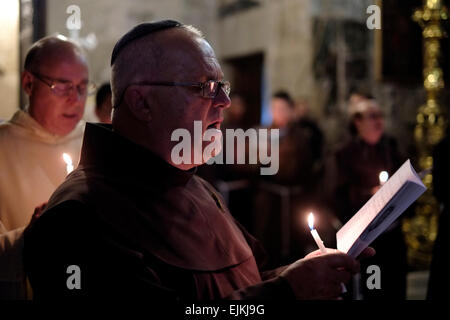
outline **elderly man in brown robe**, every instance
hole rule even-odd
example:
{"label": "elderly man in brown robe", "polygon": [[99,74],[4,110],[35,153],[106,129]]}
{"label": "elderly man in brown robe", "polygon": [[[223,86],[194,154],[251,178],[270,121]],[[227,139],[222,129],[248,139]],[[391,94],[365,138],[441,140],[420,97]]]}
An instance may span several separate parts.
{"label": "elderly man in brown robe", "polygon": [[224,109],[230,106],[228,84],[222,81],[223,73],[211,47],[198,30],[174,21],[168,20],[138,25],[119,40],[112,53],[112,86],[114,110],[111,125],[86,125],[80,165],[53,194],[45,212],[27,231],[25,238],[25,265],[36,299],[56,298],[127,297],[165,299],[220,299],[224,298],[313,299],[336,299],[341,293],[341,282],[347,282],[353,273],[358,271],[359,263],[345,254],[332,251],[323,255],[315,253],[288,266],[264,272],[262,268],[262,251],[256,240],[234,221],[222,199],[208,183],[195,175],[196,164],[174,162],[171,157],[172,149],[177,143],[171,139],[172,131],[182,128],[194,133],[194,121],[201,121],[203,133],[208,128],[220,128]]}

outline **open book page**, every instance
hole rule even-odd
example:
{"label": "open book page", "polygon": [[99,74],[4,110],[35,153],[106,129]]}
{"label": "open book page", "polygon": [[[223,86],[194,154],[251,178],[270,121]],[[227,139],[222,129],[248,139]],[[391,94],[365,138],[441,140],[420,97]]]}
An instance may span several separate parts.
{"label": "open book page", "polygon": [[373,241],[383,232],[427,189],[421,181],[408,159],[397,171],[341,229],[337,232],[337,249],[350,255],[356,257]]}

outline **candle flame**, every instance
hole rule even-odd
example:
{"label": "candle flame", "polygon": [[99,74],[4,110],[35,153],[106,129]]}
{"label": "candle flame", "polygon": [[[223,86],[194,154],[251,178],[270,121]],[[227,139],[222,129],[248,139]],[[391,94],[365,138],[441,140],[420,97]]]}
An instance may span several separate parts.
{"label": "candle flame", "polygon": [[63,153],[62,158],[63,156],[63,159],[66,164],[66,168],[67,174],[71,173],[73,171],[74,167],[72,161],[72,159],[70,155],[66,153]]}
{"label": "candle flame", "polygon": [[308,216],[308,224],[310,229],[313,230],[314,228],[314,216],[312,212],[310,212],[310,214]]}
{"label": "candle flame", "polygon": [[383,184],[388,180],[389,176],[388,172],[384,171],[381,171],[379,175],[379,178],[380,184]]}
{"label": "candle flame", "polygon": [[64,154],[62,156],[64,161],[67,165],[72,164],[72,159],[70,155],[66,153],[62,153]]}

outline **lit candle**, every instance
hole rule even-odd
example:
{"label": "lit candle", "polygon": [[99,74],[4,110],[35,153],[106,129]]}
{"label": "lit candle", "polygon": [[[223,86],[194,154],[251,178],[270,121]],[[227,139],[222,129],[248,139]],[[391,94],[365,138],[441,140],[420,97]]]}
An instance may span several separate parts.
{"label": "lit candle", "polygon": [[388,180],[389,176],[388,172],[386,171],[381,171],[379,175],[379,178],[380,186],[383,186],[386,181]]}
{"label": "lit candle", "polygon": [[72,161],[72,159],[70,155],[66,153],[63,153],[62,158],[63,156],[63,159],[66,164],[66,170],[67,174],[69,174],[73,171],[74,167]]}
{"label": "lit candle", "polygon": [[[317,231],[314,227],[314,216],[312,212],[311,212],[308,217],[308,224],[311,231],[311,233],[314,239],[322,254],[328,253]],[[341,282],[341,287],[342,293],[346,293],[347,291],[345,285],[342,283]]]}
{"label": "lit candle", "polygon": [[317,231],[314,227],[314,216],[312,212],[311,212],[308,217],[308,224],[311,230],[311,233],[317,245],[322,253],[327,253],[326,249]]}

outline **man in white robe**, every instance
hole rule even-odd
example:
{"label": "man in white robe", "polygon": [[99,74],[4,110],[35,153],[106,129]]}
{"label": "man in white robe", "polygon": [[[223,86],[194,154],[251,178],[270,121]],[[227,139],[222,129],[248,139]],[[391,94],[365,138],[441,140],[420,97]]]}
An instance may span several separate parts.
{"label": "man in white robe", "polygon": [[72,165],[76,167],[80,154],[84,124],[81,120],[84,112],[84,108],[89,86],[87,61],[82,51],[78,46],[62,36],[50,36],[42,39],[35,43],[27,53],[22,78],[22,87],[29,98],[29,105],[23,110],[17,111],[10,120],[0,124],[0,298],[25,298],[23,288],[22,251],[22,231],[29,223],[35,208],[48,200],[51,194],[65,178],[69,169],[73,169],[63,160],[63,152],[71,157]]}
{"label": "man in white robe", "polygon": [[75,165],[79,158],[84,123],[79,123],[72,132],[64,136],[55,135],[50,133],[25,111],[20,110],[16,112],[12,119],[0,126],[0,176],[0,228],[6,231],[22,227],[27,225],[36,206],[47,201],[58,185],[63,181],[67,174],[67,167],[62,155],[66,153],[71,157]]}

